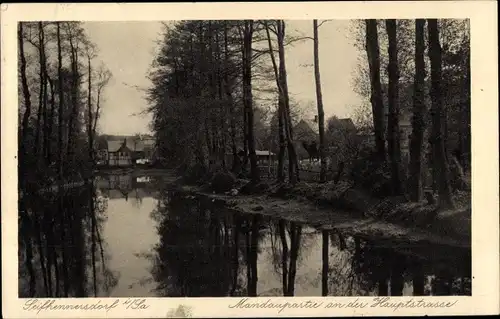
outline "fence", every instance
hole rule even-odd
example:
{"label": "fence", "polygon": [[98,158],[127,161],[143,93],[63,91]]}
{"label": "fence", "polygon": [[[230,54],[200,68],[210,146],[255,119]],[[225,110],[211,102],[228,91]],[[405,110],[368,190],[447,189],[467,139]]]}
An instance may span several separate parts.
{"label": "fence", "polygon": [[[299,177],[301,181],[316,182],[320,182],[320,170],[319,163],[316,168],[316,165],[299,165]],[[260,176],[261,178],[274,179],[277,177],[277,165],[259,165],[258,167]],[[287,176],[286,172],[288,171],[288,167],[286,164],[284,167],[285,176]]]}

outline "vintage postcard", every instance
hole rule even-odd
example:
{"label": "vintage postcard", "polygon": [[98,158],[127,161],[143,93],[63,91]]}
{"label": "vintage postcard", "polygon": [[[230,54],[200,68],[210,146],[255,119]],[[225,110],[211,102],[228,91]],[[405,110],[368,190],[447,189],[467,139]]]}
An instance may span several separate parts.
{"label": "vintage postcard", "polygon": [[2,306],[5,318],[110,318],[330,316],[466,315],[499,313],[498,82],[497,2],[493,1],[348,2],[111,4],[1,4]]}

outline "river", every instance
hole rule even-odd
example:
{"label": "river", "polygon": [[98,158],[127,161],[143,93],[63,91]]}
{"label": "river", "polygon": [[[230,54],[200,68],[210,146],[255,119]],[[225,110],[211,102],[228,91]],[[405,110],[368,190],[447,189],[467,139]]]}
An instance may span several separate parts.
{"label": "river", "polygon": [[26,195],[20,202],[19,227],[19,297],[185,297],[264,296],[320,296],[324,293],[334,296],[399,295],[471,295],[471,251],[438,254],[426,247],[416,247],[418,255],[411,254],[413,247],[394,247],[385,243],[358,238],[334,231],[325,232],[308,225],[256,215],[243,215],[170,191],[161,177],[122,175],[96,179],[93,183],[57,194]]}

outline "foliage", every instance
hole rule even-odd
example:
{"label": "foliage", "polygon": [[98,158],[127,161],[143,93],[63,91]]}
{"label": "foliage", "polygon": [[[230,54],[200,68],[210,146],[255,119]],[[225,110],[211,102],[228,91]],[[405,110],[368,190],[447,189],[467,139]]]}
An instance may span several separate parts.
{"label": "foliage", "polygon": [[217,193],[221,193],[226,192],[232,189],[236,182],[236,177],[231,173],[226,171],[223,171],[215,173],[211,180],[211,189]]}
{"label": "foliage", "polygon": [[377,159],[376,153],[370,148],[362,148],[359,156],[353,162],[349,175],[350,179],[354,182],[354,185],[368,191],[373,195],[382,198],[391,194],[390,170],[387,163],[380,163]]}

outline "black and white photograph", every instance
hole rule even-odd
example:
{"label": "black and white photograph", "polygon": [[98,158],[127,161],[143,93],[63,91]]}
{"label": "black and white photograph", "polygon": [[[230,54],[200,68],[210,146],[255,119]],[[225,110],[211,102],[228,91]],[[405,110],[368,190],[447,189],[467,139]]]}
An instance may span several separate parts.
{"label": "black and white photograph", "polygon": [[[128,20],[28,19],[15,22],[17,90],[17,141],[15,150],[17,187],[17,219],[16,226],[17,242],[17,298],[29,301],[23,309],[46,298],[82,301],[94,298],[138,298],[235,297],[232,308],[250,308],[254,297],[339,297],[412,297],[415,302],[431,302],[433,296],[457,297],[477,294],[473,270],[473,223],[484,213],[476,211],[476,178],[476,130],[472,135],[473,67],[471,69],[471,19],[442,17],[401,18],[396,15],[383,18],[226,19]],[[167,317],[192,315],[170,313]]]}
{"label": "black and white photograph", "polygon": [[468,19],[369,20],[200,20],[149,22],[108,22],[44,21],[19,23],[19,257],[19,297],[119,297],[332,296],[471,295],[470,219],[471,215],[470,44]]}

